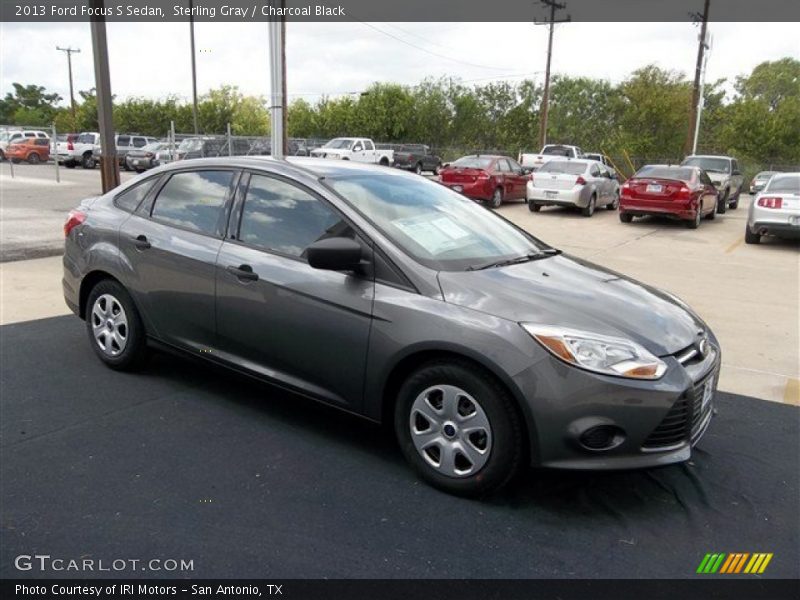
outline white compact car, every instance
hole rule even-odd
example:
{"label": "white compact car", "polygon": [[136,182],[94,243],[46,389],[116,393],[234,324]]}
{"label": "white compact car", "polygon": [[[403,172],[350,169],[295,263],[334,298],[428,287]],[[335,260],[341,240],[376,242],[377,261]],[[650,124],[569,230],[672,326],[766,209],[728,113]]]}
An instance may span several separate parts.
{"label": "white compact car", "polygon": [[538,212],[542,206],[554,205],[579,208],[584,216],[591,217],[597,206],[604,206],[610,210],[616,210],[619,205],[620,192],[619,183],[611,172],[600,162],[589,160],[558,159],[549,161],[533,174],[527,184],[526,197],[529,209],[533,212]]}
{"label": "white compact car", "polygon": [[764,235],[773,235],[778,237],[796,239],[800,238],[800,173],[776,173],[770,179],[762,191],[756,195],[749,209],[745,233],[745,241],[749,244],[758,244]]}

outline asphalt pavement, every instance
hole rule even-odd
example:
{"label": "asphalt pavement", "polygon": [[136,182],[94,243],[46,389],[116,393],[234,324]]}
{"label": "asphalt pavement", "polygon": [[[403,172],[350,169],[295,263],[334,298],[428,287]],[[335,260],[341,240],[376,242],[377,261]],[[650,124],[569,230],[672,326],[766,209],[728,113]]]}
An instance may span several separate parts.
{"label": "asphalt pavement", "polygon": [[[403,461],[389,434],[382,428],[249,379],[192,360],[159,354],[138,374],[117,373],[102,366],[91,351],[80,319],[65,316],[5,325],[0,328],[0,429],[1,577],[82,577],[88,573],[16,571],[13,558],[24,553],[66,558],[193,560],[193,571],[169,574],[181,577],[376,578],[693,577],[702,558],[708,552],[769,552],[775,554],[763,577],[799,578],[797,500],[800,490],[799,408],[721,392],[716,399],[719,413],[689,463],[651,470],[603,473],[531,470],[515,488],[481,502],[454,498],[422,484]],[[159,577],[159,571],[122,571],[111,576]]]}

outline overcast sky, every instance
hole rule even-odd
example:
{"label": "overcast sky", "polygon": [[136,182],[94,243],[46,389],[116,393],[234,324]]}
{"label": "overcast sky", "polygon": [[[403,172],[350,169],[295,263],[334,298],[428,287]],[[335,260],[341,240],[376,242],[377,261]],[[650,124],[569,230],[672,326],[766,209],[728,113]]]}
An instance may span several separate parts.
{"label": "overcast sky", "polygon": [[[484,24],[480,23],[288,23],[287,28],[288,90],[291,98],[303,97],[312,102],[324,94],[356,93],[375,81],[390,81],[413,85],[428,76],[455,76],[467,82],[481,83],[496,79],[544,78],[547,27],[523,23]],[[650,63],[691,74],[694,68],[698,28],[689,23],[570,23],[557,26],[554,47],[553,72],[621,81],[634,69]],[[108,29],[112,90],[119,99],[134,96],[161,98],[171,94],[191,99],[191,84],[188,23],[110,23]],[[72,56],[76,91],[94,87],[89,23],[2,23],[0,94],[12,90],[12,82],[40,84],[68,99],[67,57],[54,46],[80,47],[82,53]],[[198,93],[226,84],[237,85],[245,94],[269,95],[267,28],[265,23],[197,23],[196,30]],[[708,66],[708,80],[745,74],[760,62],[790,56],[800,58],[796,23],[711,23],[714,45]]]}

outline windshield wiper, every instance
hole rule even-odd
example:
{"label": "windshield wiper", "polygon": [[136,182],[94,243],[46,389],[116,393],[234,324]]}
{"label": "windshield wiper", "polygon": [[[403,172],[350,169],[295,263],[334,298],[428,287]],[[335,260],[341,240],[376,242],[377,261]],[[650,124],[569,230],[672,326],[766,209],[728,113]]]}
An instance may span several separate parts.
{"label": "windshield wiper", "polygon": [[473,271],[482,270],[495,267],[500,267],[543,259],[552,256],[559,254],[562,251],[552,248],[546,248],[539,252],[535,252],[512,258],[495,261],[480,265],[474,265],[467,267],[466,271]]}

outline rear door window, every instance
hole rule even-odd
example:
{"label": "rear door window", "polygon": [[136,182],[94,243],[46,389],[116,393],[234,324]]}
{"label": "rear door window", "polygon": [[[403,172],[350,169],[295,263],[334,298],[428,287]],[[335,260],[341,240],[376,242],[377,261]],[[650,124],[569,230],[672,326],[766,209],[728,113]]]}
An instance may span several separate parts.
{"label": "rear door window", "polygon": [[148,143],[146,138],[137,136],[133,138],[133,145],[135,148],[139,148],[144,147]]}
{"label": "rear door window", "polygon": [[153,186],[158,177],[155,178],[151,178],[123,191],[114,198],[114,202],[115,206],[128,212],[134,212]]}
{"label": "rear door window", "polygon": [[209,235],[221,236],[224,208],[234,176],[234,171],[212,170],[202,170],[177,173],[173,175],[160,191],[153,205],[151,215],[154,219],[174,226]]}
{"label": "rear door window", "polygon": [[119,135],[117,139],[117,147],[128,147],[130,144],[130,136],[126,135]]}

